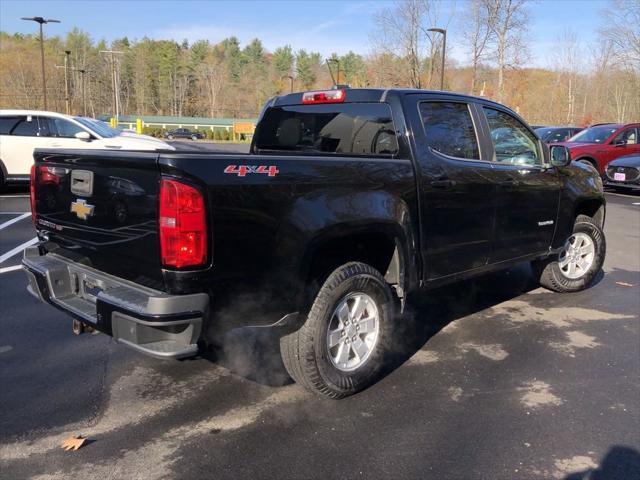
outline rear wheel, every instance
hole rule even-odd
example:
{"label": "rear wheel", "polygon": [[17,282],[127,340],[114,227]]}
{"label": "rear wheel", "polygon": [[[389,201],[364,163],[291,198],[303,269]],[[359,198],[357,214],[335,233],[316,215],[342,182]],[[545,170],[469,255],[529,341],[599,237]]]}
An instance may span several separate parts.
{"label": "rear wheel", "polygon": [[541,285],[556,292],[571,292],[583,290],[589,286],[601,269],[605,258],[606,244],[604,233],[591,217],[579,214],[575,222],[573,232],[566,241],[562,249],[556,258],[534,262],[533,266]]}
{"label": "rear wheel", "polygon": [[195,141],[199,138],[195,135],[192,135],[191,138],[192,141]]}
{"label": "rear wheel", "polygon": [[172,140],[174,139],[174,136],[173,135],[169,135],[168,134],[167,139]]}
{"label": "rear wheel", "polygon": [[389,345],[392,329],[394,305],[391,290],[380,273],[368,264],[352,262],[341,266],[329,276],[319,291],[304,325],[297,331],[281,338],[281,350],[283,361],[288,372],[295,381],[313,392],[336,399],[346,397],[364,389],[376,381]]}

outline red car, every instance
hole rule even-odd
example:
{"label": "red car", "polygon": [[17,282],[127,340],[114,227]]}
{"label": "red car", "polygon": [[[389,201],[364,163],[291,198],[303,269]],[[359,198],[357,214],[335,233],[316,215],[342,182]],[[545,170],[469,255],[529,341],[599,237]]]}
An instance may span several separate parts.
{"label": "red car", "polygon": [[575,161],[579,161],[590,164],[598,170],[600,174],[604,175],[606,167],[610,162],[620,157],[633,154],[640,154],[640,123],[633,123],[629,124],[600,124],[589,127],[562,144],[569,148],[571,159]]}

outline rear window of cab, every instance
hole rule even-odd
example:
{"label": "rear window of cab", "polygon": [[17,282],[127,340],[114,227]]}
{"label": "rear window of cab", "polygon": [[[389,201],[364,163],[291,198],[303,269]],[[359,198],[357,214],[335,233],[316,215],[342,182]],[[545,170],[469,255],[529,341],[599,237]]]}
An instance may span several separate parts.
{"label": "rear window of cab", "polygon": [[300,105],[273,107],[267,109],[259,125],[254,143],[257,153],[289,153],[301,155],[326,155],[384,157],[392,157],[398,153],[398,144],[389,105],[384,103],[342,103],[334,104]]}

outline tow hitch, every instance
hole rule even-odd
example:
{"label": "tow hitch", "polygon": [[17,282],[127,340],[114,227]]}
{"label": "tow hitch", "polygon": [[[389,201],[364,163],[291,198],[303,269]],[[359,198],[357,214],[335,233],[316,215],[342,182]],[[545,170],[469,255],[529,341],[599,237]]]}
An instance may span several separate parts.
{"label": "tow hitch", "polygon": [[76,319],[73,319],[72,327],[72,331],[74,335],[79,335],[85,333],[96,333],[97,331],[92,327],[86,325]]}

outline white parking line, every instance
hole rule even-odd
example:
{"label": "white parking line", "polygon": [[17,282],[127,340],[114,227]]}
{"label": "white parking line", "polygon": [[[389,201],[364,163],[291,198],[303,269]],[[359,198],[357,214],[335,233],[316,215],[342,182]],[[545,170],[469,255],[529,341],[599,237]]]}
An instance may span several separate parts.
{"label": "white parking line", "polygon": [[0,258],[0,264],[17,254],[21,253],[24,249],[38,242],[38,238],[36,237],[18,246],[4,254]]}
{"label": "white parking line", "polygon": [[23,267],[20,265],[17,265],[13,266],[0,268],[0,274],[18,270],[19,270]]}
{"label": "white parking line", "polygon": [[0,212],[0,215],[21,215],[29,212],[20,211],[22,212]]}
{"label": "white parking line", "polygon": [[28,217],[31,216],[31,213],[24,213],[19,216],[1,224],[0,225],[0,230],[1,230]]}

